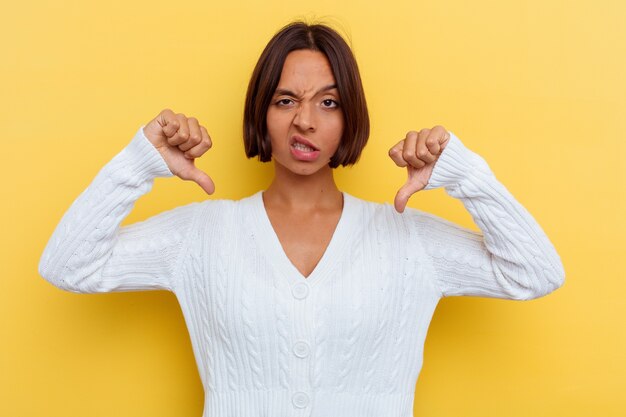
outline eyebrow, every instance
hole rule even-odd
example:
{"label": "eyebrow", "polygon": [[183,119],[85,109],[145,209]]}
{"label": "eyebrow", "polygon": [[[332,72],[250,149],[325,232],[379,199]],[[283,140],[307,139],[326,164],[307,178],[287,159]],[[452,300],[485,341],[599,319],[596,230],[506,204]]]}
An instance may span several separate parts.
{"label": "eyebrow", "polygon": [[[290,90],[282,88],[277,88],[274,94],[277,95],[287,95],[295,97],[299,97],[299,96]],[[337,84],[333,84],[323,87],[314,94],[316,95],[322,92],[337,88]]]}

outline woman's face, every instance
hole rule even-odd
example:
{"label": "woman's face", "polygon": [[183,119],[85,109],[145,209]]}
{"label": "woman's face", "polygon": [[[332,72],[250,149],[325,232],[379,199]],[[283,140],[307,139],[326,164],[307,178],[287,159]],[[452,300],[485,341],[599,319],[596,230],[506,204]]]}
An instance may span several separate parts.
{"label": "woman's face", "polygon": [[301,175],[309,175],[317,172],[321,169],[331,169],[328,165],[330,159],[335,153],[340,143],[344,127],[344,118],[340,105],[340,99],[331,67],[325,55],[321,52],[309,50],[296,50],[288,54],[283,67],[278,85],[267,112],[266,122],[272,148],[272,157],[278,169],[283,167],[294,173]]}

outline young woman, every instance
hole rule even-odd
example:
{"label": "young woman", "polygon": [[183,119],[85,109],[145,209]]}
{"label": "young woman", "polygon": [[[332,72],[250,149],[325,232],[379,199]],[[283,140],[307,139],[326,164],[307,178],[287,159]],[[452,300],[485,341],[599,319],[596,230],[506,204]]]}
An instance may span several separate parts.
{"label": "young woman", "polygon": [[[205,392],[204,417],[310,416],[411,417],[415,384],[422,365],[423,343],[434,309],[441,297],[466,295],[525,300],[546,295],[563,284],[565,274],[557,252],[538,224],[495,177],[484,159],[464,146],[457,136],[440,126],[410,132],[388,152],[392,161],[408,171],[408,180],[397,193],[394,206],[364,201],[336,188],[332,168],[356,163],[370,133],[367,107],[356,62],[346,42],[330,27],[295,22],[278,31],[264,50],[250,80],[244,114],[244,142],[247,156],[273,162],[275,174],[269,189],[240,200],[208,200],[181,206],[129,226],[119,227],[137,199],[151,189],[155,177],[175,176],[197,182],[209,195],[215,190],[211,179],[193,163],[211,147],[210,135],[197,119],[167,109],[138,130],[131,142],[100,171],[94,180],[69,208],[49,241],[39,264],[40,274],[59,288],[81,293],[164,289],[175,292],[185,317]],[[428,213],[405,207],[410,194],[439,186],[463,203],[481,230],[480,234]]]}

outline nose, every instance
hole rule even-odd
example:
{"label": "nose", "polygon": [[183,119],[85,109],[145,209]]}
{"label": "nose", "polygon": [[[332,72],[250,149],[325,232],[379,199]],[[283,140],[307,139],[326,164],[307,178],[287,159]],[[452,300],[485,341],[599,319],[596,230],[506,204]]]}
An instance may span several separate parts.
{"label": "nose", "polygon": [[293,120],[293,124],[303,130],[308,130],[315,131],[315,116],[313,107],[310,103],[302,102],[297,108],[296,113]]}

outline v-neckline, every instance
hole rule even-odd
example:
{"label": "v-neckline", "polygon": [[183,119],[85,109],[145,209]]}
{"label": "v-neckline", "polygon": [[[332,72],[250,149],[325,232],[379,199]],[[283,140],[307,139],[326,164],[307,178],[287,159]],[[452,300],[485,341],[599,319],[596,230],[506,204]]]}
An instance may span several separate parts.
{"label": "v-neckline", "polygon": [[271,222],[263,201],[262,190],[251,196],[256,218],[253,221],[260,232],[258,238],[261,248],[269,258],[272,265],[276,266],[279,270],[291,283],[304,282],[312,285],[324,277],[337,262],[335,260],[340,257],[350,235],[350,229],[355,222],[353,197],[347,193],[343,191],[343,206],[341,214],[330,240],[324,251],[322,256],[312,271],[308,276],[304,276],[288,257]]}

